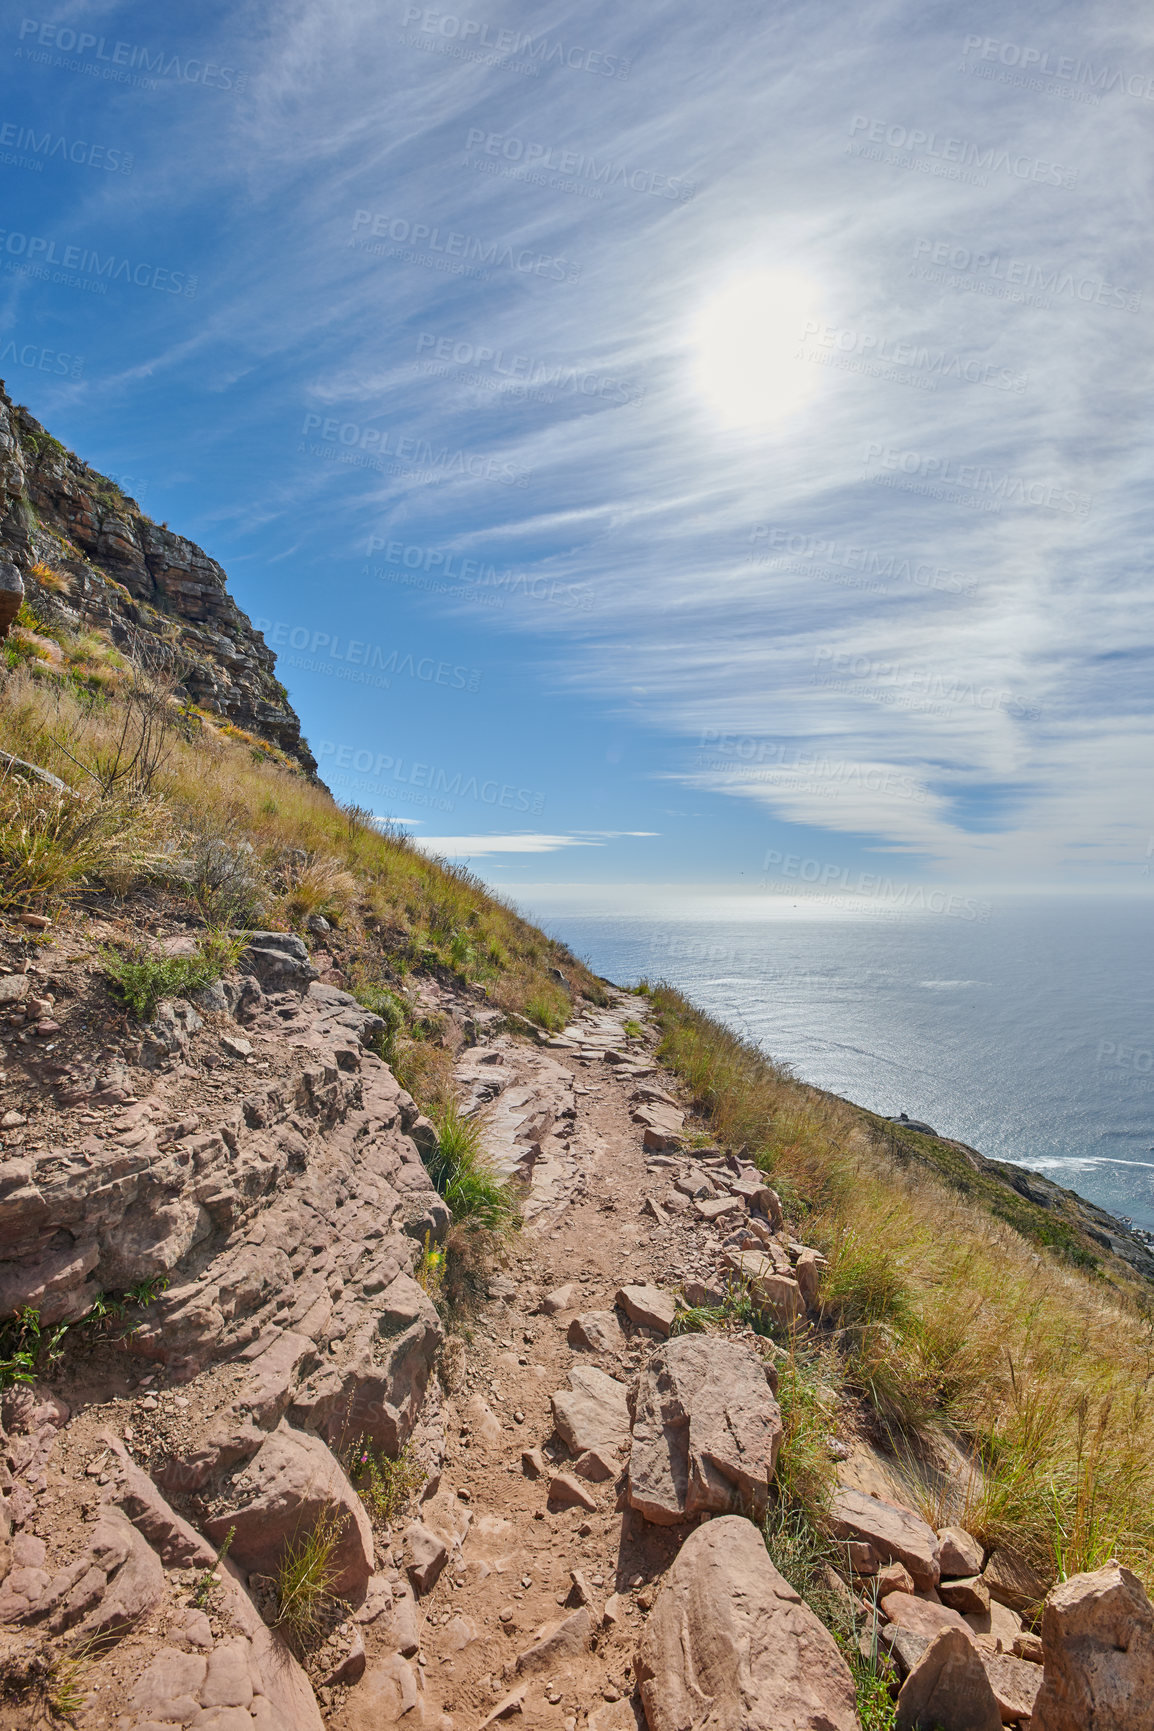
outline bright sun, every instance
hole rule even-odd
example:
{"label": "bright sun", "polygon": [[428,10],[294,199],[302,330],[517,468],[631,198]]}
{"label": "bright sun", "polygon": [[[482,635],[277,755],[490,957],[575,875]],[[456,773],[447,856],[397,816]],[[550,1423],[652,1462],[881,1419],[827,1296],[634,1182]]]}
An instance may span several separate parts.
{"label": "bright sun", "polygon": [[703,307],[692,332],[696,386],[723,425],[770,425],[790,415],[814,393],[821,376],[819,367],[796,358],[807,320],[812,318],[817,292],[813,283],[794,273],[767,270],[735,278]]}

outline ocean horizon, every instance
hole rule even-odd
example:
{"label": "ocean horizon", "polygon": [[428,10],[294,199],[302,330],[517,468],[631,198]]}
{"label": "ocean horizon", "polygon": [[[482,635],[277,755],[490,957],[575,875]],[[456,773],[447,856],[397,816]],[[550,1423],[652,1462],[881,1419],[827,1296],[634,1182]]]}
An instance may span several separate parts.
{"label": "ocean horizon", "polygon": [[1140,898],[993,898],[981,920],[931,915],[890,919],[823,917],[811,907],[795,921],[548,914],[543,921],[598,973],[622,985],[665,980],[806,1081],[884,1115],[906,1114],[993,1157],[1035,1170],[1142,1227],[1154,1230],[1154,988],[1148,964],[1154,930],[1154,908]]}

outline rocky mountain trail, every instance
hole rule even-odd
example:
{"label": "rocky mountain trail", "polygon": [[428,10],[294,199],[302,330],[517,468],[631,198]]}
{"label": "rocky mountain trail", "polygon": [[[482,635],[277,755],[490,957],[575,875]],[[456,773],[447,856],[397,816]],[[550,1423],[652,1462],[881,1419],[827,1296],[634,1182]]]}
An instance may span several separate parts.
{"label": "rocky mountain trail", "polygon": [[[13,1727],[31,1726],[81,1646],[79,1731],[159,1731],[162,1726],[470,1730],[506,1720],[555,1731],[625,1731],[718,1723],[828,1729],[856,1724],[852,1675],[833,1637],[774,1566],[755,1523],[770,1503],[784,1426],[777,1393],[795,1344],[819,1328],[823,1256],[797,1236],[765,1175],[694,1128],[693,1104],[660,1065],[646,996],[613,989],[551,1035],[450,980],[420,979],[413,998],[442,1025],[463,1118],[477,1120],[496,1169],[519,1183],[524,1216],[474,1315],[439,1313],[434,1268],[451,1221],[426,1167],[439,1134],[371,1046],[383,1023],[334,982],[295,934],[251,933],[239,969],[192,1000],[163,1002],[135,1043],[111,1028],[91,948],[61,936],[38,950],[33,975],[13,948],[0,1007],[22,1120],[0,1131],[0,1285],[8,1309],[38,1307],[42,1326],[72,1325],[57,1376],[3,1394],[0,1651]],[[1148,1660],[1148,1633],[1133,1577],[1050,1594],[1020,1557],[984,1550],[958,1520],[935,1531],[915,1510],[917,1480],[855,1429],[850,1416],[827,1441],[841,1481],[832,1512],[847,1558],[835,1586],[901,1687],[897,1708],[961,1731],[958,1683],[977,1667],[1002,1722],[1058,1731],[1099,1673],[1082,1650],[1133,1613],[1135,1678]],[[282,1566],[317,1530],[337,1535],[311,1629],[285,1638]],[[935,1470],[962,1509],[968,1465],[944,1438]],[[726,1328],[680,1332],[685,1306],[721,1306],[730,1295]],[[399,1462],[394,1492],[372,1499],[367,1463]],[[44,1003],[71,1063],[48,1068]],[[775,1323],[777,1341],[737,1321],[752,1308]],[[111,1324],[82,1319],[117,1293]]]}

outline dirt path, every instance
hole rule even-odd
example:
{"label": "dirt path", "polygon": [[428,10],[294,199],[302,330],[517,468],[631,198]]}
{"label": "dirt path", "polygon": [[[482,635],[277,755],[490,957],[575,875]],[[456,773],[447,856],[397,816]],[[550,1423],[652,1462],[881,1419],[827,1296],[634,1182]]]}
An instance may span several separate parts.
{"label": "dirt path", "polygon": [[[547,1498],[552,1469],[573,1471],[568,1452],[555,1434],[551,1395],[566,1388],[570,1366],[590,1363],[627,1384],[658,1335],[624,1319],[619,1349],[590,1352],[568,1344],[569,1326],[580,1312],[610,1312],[623,1282],[676,1286],[691,1274],[709,1274],[719,1235],[690,1210],[660,1225],[645,1200],[667,1190],[673,1164],[650,1167],[630,1102],[640,1080],[671,1085],[653,1071],[649,1030],[642,1042],[629,1042],[622,1023],[643,1017],[646,1001],[620,993],[608,1012],[595,1012],[578,1023],[580,1047],[567,1035],[550,1046],[544,1073],[534,1051],[507,1039],[467,1053],[468,1074],[509,1070],[504,1096],[515,1105],[489,1114],[509,1165],[518,1122],[534,1118],[533,1078],[555,1089],[561,1071],[575,1112],[538,1139],[528,1222],[469,1344],[463,1385],[454,1390],[446,1412],[446,1451],[440,1487],[419,1509],[420,1520],[450,1544],[450,1557],[434,1589],[421,1602],[420,1648],[410,1667],[418,1693],[413,1715],[429,1725],[448,1714],[457,1726],[477,1727],[511,1691],[520,1696],[520,1724],[569,1731],[588,1714],[593,1731],[629,1731],[633,1724],[631,1660],[651,1581],[670,1563],[685,1535],[681,1528],[656,1529],[619,1507],[618,1482],[580,1482],[592,1506],[559,1508]],[[398,1669],[386,1618],[365,1628],[368,1672],[328,1721],[341,1731],[373,1731],[396,1716],[410,1681]],[[594,1648],[561,1658],[539,1674],[517,1674],[515,1662],[543,1632],[581,1606],[588,1592]],[[523,1451],[542,1449],[548,1473],[536,1479],[522,1466]],[[547,1314],[542,1300],[570,1283],[574,1293],[558,1314]],[[604,1059],[598,1047],[639,1054],[625,1066]],[[403,1579],[404,1553],[398,1532],[391,1563]]]}

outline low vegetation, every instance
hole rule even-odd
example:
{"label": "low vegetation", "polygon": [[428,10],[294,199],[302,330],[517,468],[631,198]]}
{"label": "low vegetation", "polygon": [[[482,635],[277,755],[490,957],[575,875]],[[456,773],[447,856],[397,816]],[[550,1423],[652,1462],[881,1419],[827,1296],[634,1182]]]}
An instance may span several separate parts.
{"label": "low vegetation", "polygon": [[194,952],[188,954],[158,955],[139,945],[126,954],[107,946],[99,952],[100,965],[113,990],[137,1020],[146,1021],[153,1015],[161,999],[187,995],[214,982],[235,965],[244,946],[244,937],[233,937],[226,932],[210,931],[203,936]]}
{"label": "low vegetation", "polygon": [[336,1598],[335,1587],[340,1571],[335,1559],[340,1536],[342,1518],[338,1511],[328,1509],[321,1512],[311,1530],[301,1533],[287,1546],[274,1577],[277,1609],[273,1626],[280,1627],[299,1652],[324,1626],[327,1614]]}
{"label": "low vegetation", "polygon": [[[1154,1586],[1154,1334],[1148,1310],[1131,1286],[1079,1265],[1064,1248],[998,1216],[982,1195],[967,1195],[926,1163],[894,1156],[888,1137],[860,1110],[802,1083],[666,986],[649,992],[662,1037],[659,1055],[688,1084],[699,1117],[717,1140],[749,1157],[769,1175],[805,1238],[829,1257],[812,1361],[781,1377],[786,1433],[780,1470],[782,1532],[800,1514],[813,1532],[822,1531],[821,1449],[832,1399],[907,1459],[913,1477],[923,1437],[943,1429],[969,1452],[974,1468],[966,1507],[951,1514],[988,1545],[1011,1544],[1050,1577],[1094,1568],[1112,1554]],[[944,1511],[927,1476],[924,1513],[940,1524]]]}
{"label": "low vegetation", "polygon": [[350,1479],[373,1519],[381,1528],[390,1526],[424,1484],[427,1476],[415,1458],[411,1445],[407,1444],[394,1460],[367,1438],[363,1438],[348,1454],[344,1463]]}

